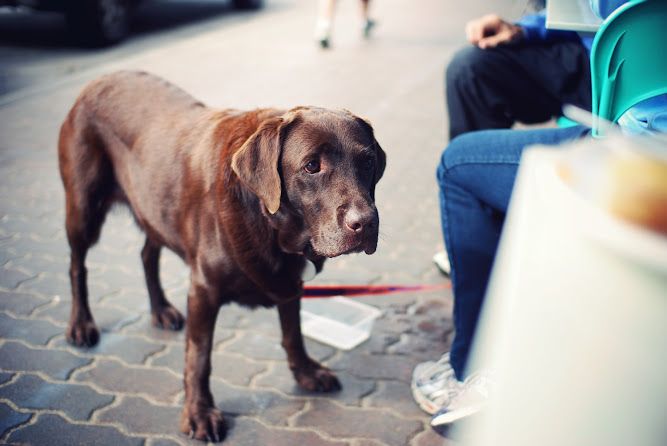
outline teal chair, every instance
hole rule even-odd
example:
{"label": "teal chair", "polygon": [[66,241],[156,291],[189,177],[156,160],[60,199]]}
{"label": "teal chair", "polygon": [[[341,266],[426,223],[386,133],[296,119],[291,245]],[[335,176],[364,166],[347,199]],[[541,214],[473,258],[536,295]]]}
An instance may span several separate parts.
{"label": "teal chair", "polygon": [[598,117],[611,122],[617,122],[621,115],[634,105],[646,99],[662,94],[667,94],[667,0],[637,0],[623,5],[607,18],[596,34],[591,53],[592,111],[594,116],[593,137],[603,136],[598,121]]}

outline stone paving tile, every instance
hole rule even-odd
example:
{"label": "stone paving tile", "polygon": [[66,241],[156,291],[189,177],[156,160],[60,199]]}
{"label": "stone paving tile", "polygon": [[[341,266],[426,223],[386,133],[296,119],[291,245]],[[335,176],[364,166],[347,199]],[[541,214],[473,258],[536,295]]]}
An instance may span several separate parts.
{"label": "stone paving tile", "polygon": [[120,398],[120,403],[116,404],[112,407],[101,411],[95,417],[97,422],[115,424],[122,426],[123,430],[128,433],[134,435],[169,435],[180,436],[179,424],[181,408],[176,406],[165,406],[152,404],[142,397],[134,397],[126,396]]}
{"label": "stone paving tile", "polygon": [[4,310],[18,316],[26,316],[30,314],[38,308],[50,302],[50,300],[46,298],[37,296],[33,294],[16,292],[10,292],[0,291],[0,310]]}
{"label": "stone paving tile", "polygon": [[115,396],[106,394],[100,394],[89,386],[73,384],[62,382],[48,382],[35,374],[23,374],[14,381],[0,388],[0,397],[13,401],[17,406],[28,409],[41,410],[60,410],[70,419],[76,421],[84,421],[89,420],[92,412],[113,402]]}
{"label": "stone paving tile", "polygon": [[38,240],[24,233],[22,233],[6,240],[3,246],[7,249],[10,249],[17,253],[30,253],[33,255],[51,255],[54,253],[66,253],[70,251],[66,241],[62,238],[44,239]]}
{"label": "stone paving tile", "polygon": [[[233,385],[240,386],[247,386],[253,378],[259,374],[266,372],[267,368],[267,364],[253,361],[243,356],[235,354],[219,353],[213,353],[211,358],[212,364],[212,375]],[[156,366],[164,366],[179,374],[183,374],[185,357],[184,349],[184,345],[176,345],[169,347],[169,352],[156,358],[151,361],[151,365]]]}
{"label": "stone paving tile", "polygon": [[260,308],[252,309],[236,303],[231,303],[221,307],[217,320],[217,326],[225,328],[246,329],[250,329],[258,331],[268,336],[280,337],[280,331],[278,314],[276,308]]}
{"label": "stone paving tile", "polygon": [[411,440],[410,445],[413,446],[462,446],[464,444],[451,438],[441,436],[429,427],[427,430],[419,434]]}
{"label": "stone paving tile", "polygon": [[4,268],[0,268],[0,283],[2,283],[4,288],[13,289],[17,288],[19,284],[28,280],[36,277],[36,274],[29,274],[23,271],[2,267]]}
{"label": "stone paving tile", "polygon": [[416,364],[416,359],[404,356],[379,354],[366,354],[354,351],[348,354],[338,357],[332,360],[328,365],[334,370],[345,370],[350,374],[359,378],[368,378],[384,380],[397,380],[410,383],[413,369]]}
{"label": "stone paving tile", "polygon": [[31,278],[22,282],[20,290],[40,293],[41,295],[49,297],[60,296],[69,296],[71,292],[71,286],[69,278],[62,274],[56,275],[49,273],[41,273],[37,276]]}
{"label": "stone paving tile", "polygon": [[211,390],[216,403],[216,407],[229,417],[252,416],[267,424],[281,426],[286,426],[289,418],[302,410],[305,404],[305,400],[301,398],[289,398],[273,390],[257,389],[251,389],[242,387],[230,386],[214,378],[211,382]]}
{"label": "stone paving tile", "polygon": [[110,307],[115,308],[122,309],[128,312],[136,312],[150,314],[150,303],[146,288],[141,282],[134,286],[128,286],[120,288],[115,286],[110,288],[106,292],[98,294],[96,301],[101,304],[106,308]]}
{"label": "stone paving tile", "polygon": [[[102,307],[91,300],[90,304],[94,319],[100,329],[104,333],[120,331],[124,327],[135,322],[142,316],[138,313],[131,313],[116,307]],[[46,305],[36,310],[34,314],[35,317],[46,318],[58,323],[66,325],[69,321],[71,310],[71,298],[64,299],[58,298],[53,299],[51,305]],[[63,334],[65,329],[61,329]]]}
{"label": "stone paving tile", "polygon": [[[183,442],[173,440],[165,438],[153,438],[148,440],[145,446],[179,446],[183,444]],[[201,445],[202,443],[191,439],[191,443],[197,445]]]}
{"label": "stone paving tile", "polygon": [[103,332],[97,345],[89,348],[81,348],[70,345],[63,336],[54,343],[52,347],[61,348],[80,355],[85,356],[107,357],[111,356],[120,359],[126,363],[132,365],[137,365],[145,363],[148,357],[152,356],[165,349],[165,345],[149,341],[142,338],[116,333],[105,333]]}
{"label": "stone paving tile", "polygon": [[225,350],[231,352],[242,354],[256,360],[277,360],[286,361],[286,355],[284,350],[280,343],[280,338],[274,338],[265,336],[264,334],[252,332],[242,332],[239,336],[229,343],[225,345]]}
{"label": "stone paving tile", "polygon": [[414,401],[411,389],[410,384],[396,381],[379,381],[376,391],[364,398],[364,407],[374,407],[380,409],[390,409],[405,417],[420,418],[424,414]]}
{"label": "stone paving tile", "polygon": [[346,405],[359,406],[361,399],[375,391],[376,385],[374,381],[364,380],[358,379],[352,376],[345,371],[341,371],[337,374],[342,386],[342,390],[328,393],[320,393],[307,391],[298,385],[294,379],[291,372],[286,364],[274,363],[269,372],[254,380],[253,384],[260,388],[275,389],[287,395],[296,397],[323,398],[334,400]]}
{"label": "stone paving tile", "polygon": [[77,369],[91,363],[93,359],[78,357],[64,350],[44,349],[28,347],[19,342],[5,341],[0,347],[0,369],[7,371],[21,371],[40,372],[45,374],[54,379],[65,380]]}
{"label": "stone paving tile", "polygon": [[[2,237],[0,237],[0,267],[4,266],[10,262],[14,262],[15,261],[23,256],[10,251],[5,249],[1,249],[2,243],[1,245],[1,241]],[[2,235],[2,232],[0,232],[0,235]]]}
{"label": "stone paving tile", "polygon": [[[388,445],[404,445],[409,443],[409,439],[424,428],[422,422],[398,417],[388,411],[381,411],[347,407],[343,408],[339,405],[328,400],[313,400],[309,408],[295,418],[294,425],[298,427],[316,427],[320,431],[337,438],[359,438],[378,439]],[[336,423],[330,423],[326,421],[335,419]]]}
{"label": "stone paving tile", "polygon": [[96,444],[132,446],[131,445],[144,445],[144,439],[128,436],[120,432],[116,427],[95,425],[73,424],[56,414],[45,413],[39,415],[36,422],[19,430],[12,432],[7,439],[7,444],[33,444],[37,443],[41,446],[86,445]]}
{"label": "stone paving tile", "polygon": [[30,412],[19,412],[15,411],[8,405],[0,401],[0,438],[4,437],[6,432],[15,427],[27,423],[34,414]]}
{"label": "stone paving tile", "polygon": [[[175,331],[156,327],[152,325],[151,316],[147,310],[143,313],[139,313],[140,318],[123,329],[123,333],[134,336],[141,336],[152,341],[166,344],[185,345],[185,330]],[[233,336],[233,332],[225,333],[219,329],[215,333],[216,338],[219,336],[223,338],[228,338]]]}
{"label": "stone paving tile", "polygon": [[0,385],[4,384],[6,382],[10,381],[15,375],[14,373],[2,372],[0,372]]}
{"label": "stone paving tile", "polygon": [[[57,229],[45,226],[43,222],[38,219],[33,219],[25,218],[17,214],[5,214],[1,219],[4,230],[9,233],[19,234],[30,234],[38,237],[47,239],[55,237],[59,233],[63,231],[62,227]],[[39,210],[40,214],[44,212],[44,207]]]}
{"label": "stone paving tile", "polygon": [[226,446],[263,445],[280,446],[311,445],[324,446],[343,446],[351,444],[346,441],[325,438],[313,430],[295,429],[278,429],[267,426],[255,420],[248,418],[239,418],[232,423],[224,443],[222,443]]}
{"label": "stone paving tile", "polygon": [[51,255],[44,254],[40,255],[35,255],[31,254],[15,258],[12,262],[12,266],[23,268],[42,273],[47,272],[54,275],[60,275],[64,278],[68,277],[69,271],[69,257],[65,257],[57,258]]}
{"label": "stone paving tile", "polygon": [[115,359],[103,357],[96,360],[91,367],[78,373],[73,376],[74,381],[84,384],[89,383],[109,392],[116,393],[139,395],[145,396],[152,400],[164,403],[170,403],[183,388],[182,378],[174,375],[166,369],[135,366],[126,365]]}
{"label": "stone paving tile", "polygon": [[55,325],[48,321],[44,320],[33,319],[15,318],[11,316],[0,312],[0,338],[11,339],[21,339],[32,345],[45,345],[52,337],[62,333],[63,328]]}

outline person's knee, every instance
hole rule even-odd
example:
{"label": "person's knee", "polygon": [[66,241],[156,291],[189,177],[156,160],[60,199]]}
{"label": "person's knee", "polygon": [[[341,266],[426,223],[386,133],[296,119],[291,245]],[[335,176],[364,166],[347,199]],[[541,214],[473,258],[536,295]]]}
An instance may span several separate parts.
{"label": "person's knee", "polygon": [[443,152],[440,163],[437,170],[437,178],[441,188],[447,183],[450,177],[451,170],[466,163],[466,158],[469,157],[474,148],[478,143],[475,136],[475,132],[461,134],[451,140],[448,146]]}
{"label": "person's knee", "polygon": [[471,45],[460,50],[456,53],[448,65],[446,71],[446,82],[448,87],[452,88],[456,88],[461,85],[466,85],[473,77],[474,73],[483,71],[488,61],[488,53],[475,46]]}

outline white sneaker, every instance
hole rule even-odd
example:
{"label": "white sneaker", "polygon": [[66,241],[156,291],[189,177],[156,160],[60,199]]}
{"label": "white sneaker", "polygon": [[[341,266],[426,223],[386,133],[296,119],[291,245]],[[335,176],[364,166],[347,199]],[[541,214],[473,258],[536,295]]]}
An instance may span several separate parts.
{"label": "white sneaker", "polygon": [[448,256],[446,251],[440,251],[433,256],[433,261],[441,272],[446,275],[449,276],[451,272],[451,268]]}
{"label": "white sneaker", "polygon": [[492,370],[485,370],[471,375],[464,381],[461,389],[457,395],[451,399],[451,402],[437,411],[431,421],[431,426],[437,431],[442,427],[456,421],[474,414],[478,412],[487,406],[490,393],[493,389],[494,383],[494,374]]}
{"label": "white sneaker", "polygon": [[444,406],[448,405],[452,400],[459,393],[463,386],[461,382],[456,379],[454,372],[449,361],[449,353],[445,353],[437,362],[429,361],[417,365],[414,370],[411,385],[413,396],[420,408],[431,415],[435,413]]}
{"label": "white sneaker", "polygon": [[315,40],[318,42],[321,47],[325,49],[329,47],[330,41],[330,36],[331,22],[324,20],[319,20],[316,25],[314,36]]}

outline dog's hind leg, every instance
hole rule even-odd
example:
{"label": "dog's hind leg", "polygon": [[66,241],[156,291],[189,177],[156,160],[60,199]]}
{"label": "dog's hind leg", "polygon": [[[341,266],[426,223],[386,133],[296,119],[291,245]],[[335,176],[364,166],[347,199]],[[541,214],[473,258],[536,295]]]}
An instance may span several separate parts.
{"label": "dog's hind leg", "polygon": [[153,325],[162,328],[176,330],[180,330],[184,324],[184,317],[166,298],[160,283],[159,274],[159,262],[161,246],[153,244],[148,237],[141,254],[151,306],[152,320]]}
{"label": "dog's hind leg", "polygon": [[88,301],[87,272],[85,265],[86,256],[90,247],[97,242],[104,219],[111,205],[113,192],[116,186],[112,167],[110,161],[102,149],[84,138],[81,133],[73,130],[72,115],[63,126],[59,143],[59,163],[65,190],[66,212],[66,232],[71,251],[70,275],[73,299],[70,318],[66,336],[69,342],[78,346],[93,346],[99,341],[99,330],[94,321]]}

